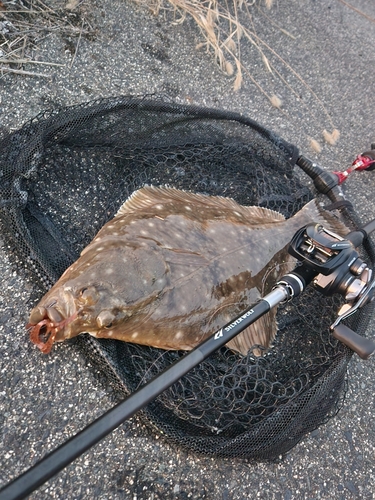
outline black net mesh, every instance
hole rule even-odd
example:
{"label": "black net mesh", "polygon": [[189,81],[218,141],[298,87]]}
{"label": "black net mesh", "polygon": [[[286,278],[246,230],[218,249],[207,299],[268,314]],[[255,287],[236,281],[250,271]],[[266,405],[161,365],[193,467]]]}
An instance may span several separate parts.
{"label": "black net mesh", "polygon": [[[44,113],[0,141],[0,206],[2,233],[11,257],[32,275],[40,297],[73,261],[131,193],[145,184],[166,185],[212,195],[230,196],[243,205],[258,205],[276,210],[289,218],[314,196],[308,187],[294,172],[296,149],[250,119],[231,113],[163,102],[155,98],[124,98],[101,100],[82,105]],[[350,350],[330,336],[328,328],[336,316],[340,301],[337,297],[325,298],[311,288],[298,299],[278,309],[278,334],[273,347],[264,357],[257,358],[250,352],[245,358],[223,348],[187,374],[143,410],[145,419],[175,442],[197,452],[224,457],[243,457],[255,459],[274,459],[294,446],[303,436],[335,415],[343,398],[347,364],[351,356]],[[184,354],[110,340],[99,340],[84,334],[74,342],[98,366],[120,396],[129,394]],[[364,333],[370,313],[369,305],[348,324],[359,333]],[[372,254],[364,253],[365,260],[372,265]]]}

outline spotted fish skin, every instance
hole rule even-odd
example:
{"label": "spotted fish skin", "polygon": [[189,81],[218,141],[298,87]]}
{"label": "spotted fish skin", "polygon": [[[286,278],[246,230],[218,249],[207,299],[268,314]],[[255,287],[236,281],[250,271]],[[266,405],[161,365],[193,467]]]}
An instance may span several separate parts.
{"label": "spotted fish skin", "polygon": [[[103,227],[91,243],[83,250],[79,259],[69,267],[58,281],[30,314],[29,326],[33,328],[31,338],[43,350],[43,328],[47,328],[51,335],[50,344],[87,333],[99,338],[111,338],[165,349],[190,350],[271,290],[276,280],[294,267],[294,261],[287,252],[287,246],[295,232],[307,223],[316,222],[343,234],[347,231],[335,218],[318,207],[315,201],[309,203],[293,217],[287,220],[279,213],[263,208],[241,206],[232,199],[195,194],[175,189],[147,186],[135,192],[122,206],[116,216]],[[275,308],[227,344],[232,349],[245,355],[255,343],[268,348],[276,333]],[[258,355],[262,352],[257,348],[254,353]]]}

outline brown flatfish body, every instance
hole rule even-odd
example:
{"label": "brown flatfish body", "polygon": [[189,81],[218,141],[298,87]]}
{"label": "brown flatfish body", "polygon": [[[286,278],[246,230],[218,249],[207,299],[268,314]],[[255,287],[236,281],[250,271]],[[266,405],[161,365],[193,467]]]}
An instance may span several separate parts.
{"label": "brown flatfish body", "polygon": [[[111,338],[165,349],[190,350],[271,290],[277,279],[293,268],[294,262],[287,252],[288,243],[298,229],[310,222],[320,222],[337,232],[340,225],[335,218],[318,207],[315,201],[310,202],[292,218],[286,219],[278,213],[264,208],[242,206],[231,199],[195,194],[171,188],[144,187],[134,193],[124,204],[115,217],[102,228],[92,242],[83,250],[79,259],[71,265],[30,314],[31,340],[44,352],[49,352],[54,342],[71,338],[86,332],[98,338]],[[276,333],[276,311],[272,310],[226,345],[245,355],[254,344],[269,347]],[[254,353],[259,355],[262,351],[255,349]]]}

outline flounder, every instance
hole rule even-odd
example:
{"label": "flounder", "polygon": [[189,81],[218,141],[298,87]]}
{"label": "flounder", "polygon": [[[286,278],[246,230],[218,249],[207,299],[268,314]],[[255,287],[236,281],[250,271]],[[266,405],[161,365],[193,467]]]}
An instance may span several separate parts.
{"label": "flounder", "polygon": [[[267,293],[281,276],[292,269],[295,261],[287,253],[288,243],[298,229],[310,222],[322,223],[329,228],[343,234],[347,231],[332,215],[319,208],[314,199],[288,220],[277,212],[264,208],[240,205],[232,199],[191,193],[172,188],[146,186],[135,192],[124,204],[113,219],[107,223],[33,310],[29,317],[30,339],[45,353],[50,351],[54,342],[63,341],[83,333],[88,333],[98,338],[109,338],[166,349],[190,350]],[[244,356],[253,345],[268,348],[276,334],[276,310],[273,309],[226,345]],[[257,347],[253,352],[260,356],[261,350]]]}

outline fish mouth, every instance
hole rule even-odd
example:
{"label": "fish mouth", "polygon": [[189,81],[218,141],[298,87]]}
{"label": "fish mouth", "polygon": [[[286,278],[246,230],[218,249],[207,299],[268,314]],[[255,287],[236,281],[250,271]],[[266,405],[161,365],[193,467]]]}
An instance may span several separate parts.
{"label": "fish mouth", "polygon": [[50,352],[55,341],[61,341],[71,337],[71,324],[77,317],[81,310],[76,308],[73,298],[68,294],[64,294],[63,300],[50,300],[48,306],[39,305],[32,310],[29,318],[29,322],[25,327],[30,330],[30,340],[45,354]]}

